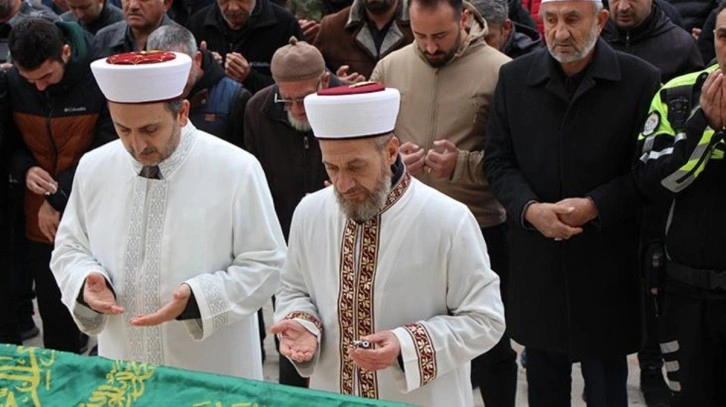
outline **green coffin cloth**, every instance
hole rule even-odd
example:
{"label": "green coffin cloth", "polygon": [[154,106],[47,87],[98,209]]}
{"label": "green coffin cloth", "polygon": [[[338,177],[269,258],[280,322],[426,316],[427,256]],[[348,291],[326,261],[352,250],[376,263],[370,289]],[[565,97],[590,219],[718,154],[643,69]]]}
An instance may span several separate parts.
{"label": "green coffin cloth", "polygon": [[114,361],[97,357],[78,356],[74,354],[38,348],[0,344],[0,406],[76,406],[80,407],[103,406],[129,407],[134,406],[236,407],[311,406],[319,407],[345,406],[356,407],[403,406],[403,404],[348,396],[232,377],[126,361]]}

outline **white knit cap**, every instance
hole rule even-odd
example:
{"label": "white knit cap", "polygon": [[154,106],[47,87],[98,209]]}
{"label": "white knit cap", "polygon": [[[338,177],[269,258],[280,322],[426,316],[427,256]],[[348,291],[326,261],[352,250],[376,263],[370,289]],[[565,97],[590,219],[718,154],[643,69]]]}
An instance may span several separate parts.
{"label": "white knit cap", "polygon": [[304,100],[306,115],[315,136],[321,139],[348,139],[377,136],[393,132],[400,105],[400,94],[398,90],[393,88],[387,88],[380,83],[368,82],[367,83],[344,86],[322,90],[315,94],[307,96]]}
{"label": "white knit cap", "polygon": [[182,95],[191,67],[192,59],[187,55],[182,53],[161,51],[141,51],[121,54],[97,60],[91,63],[91,69],[102,92],[109,101],[120,103],[146,103],[172,100]]}

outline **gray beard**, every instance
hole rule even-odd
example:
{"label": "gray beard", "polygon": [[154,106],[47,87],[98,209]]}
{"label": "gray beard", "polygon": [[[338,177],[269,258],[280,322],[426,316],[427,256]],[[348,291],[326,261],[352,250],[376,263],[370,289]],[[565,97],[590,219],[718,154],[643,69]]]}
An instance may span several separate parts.
{"label": "gray beard", "polygon": [[583,49],[571,55],[567,56],[563,56],[556,54],[553,50],[553,46],[548,45],[548,49],[553,58],[562,64],[566,64],[576,62],[584,58],[592,51],[596,44],[599,35],[597,31],[597,26],[594,26],[589,35],[585,38],[585,42],[583,45]]}
{"label": "gray beard", "polygon": [[303,132],[307,132],[311,131],[311,125],[306,121],[301,121],[295,118],[294,117],[290,111],[287,111],[287,115],[288,121],[293,128],[298,131]]}
{"label": "gray beard", "polygon": [[384,174],[378,181],[373,191],[371,191],[363,202],[352,202],[347,200],[334,188],[336,199],[341,210],[347,217],[359,223],[362,223],[376,216],[382,209],[390,192],[392,175],[385,171]]}

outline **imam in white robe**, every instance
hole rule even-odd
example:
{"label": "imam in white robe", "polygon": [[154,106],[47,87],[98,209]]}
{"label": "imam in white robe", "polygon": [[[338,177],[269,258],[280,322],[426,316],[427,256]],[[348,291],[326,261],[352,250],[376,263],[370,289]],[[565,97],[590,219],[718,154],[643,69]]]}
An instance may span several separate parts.
{"label": "imam in white robe", "polygon": [[[62,291],[62,300],[83,332],[98,336],[98,354],[106,358],[129,360],[263,380],[256,311],[273,295],[280,283],[280,268],[284,260],[286,248],[263,171],[253,155],[195,128],[190,122],[183,128],[180,144],[172,155],[159,164],[162,179],[149,179],[139,176],[142,167],[126,150],[119,139],[86,154],[77,167],[71,196],[58,230],[50,266]],[[172,293],[184,282],[192,288],[202,319],[170,321],[154,327],[132,327],[128,321],[135,316],[155,312],[172,299]],[[93,271],[104,275],[115,293],[117,303],[125,308],[125,313],[117,316],[101,315],[76,301],[87,277]]]}
{"label": "imam in white robe", "polygon": [[[393,188],[381,213],[372,219],[360,224],[346,218],[340,210],[332,186],[305,197],[295,211],[290,232],[288,254],[282,274],[282,286],[277,295],[275,320],[294,319],[318,336],[319,348],[310,362],[294,364],[301,375],[309,378],[311,388],[372,398],[400,401],[426,406],[472,406],[473,402],[469,364],[470,360],[492,348],[500,339],[505,327],[498,277],[491,269],[485,243],[476,220],[466,206],[440,193],[405,174]],[[346,353],[352,341],[373,333],[391,329],[400,342],[404,370],[397,363],[375,373],[358,369]]]}

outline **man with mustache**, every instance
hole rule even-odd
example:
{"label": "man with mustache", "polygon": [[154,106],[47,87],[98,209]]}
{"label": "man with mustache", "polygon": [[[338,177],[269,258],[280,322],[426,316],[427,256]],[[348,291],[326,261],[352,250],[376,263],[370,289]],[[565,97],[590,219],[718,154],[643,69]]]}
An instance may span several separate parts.
{"label": "man with mustache", "polygon": [[122,0],[122,7],[124,20],[110,25],[100,30],[96,35],[97,48],[102,55],[106,56],[115,55],[120,53],[145,50],[148,37],[156,28],[165,25],[176,25],[174,21],[167,16],[166,12],[173,0]]}
{"label": "man with mustache", "polygon": [[[9,261],[5,267],[17,286],[14,291],[21,339],[25,340],[38,335],[39,331],[33,320],[33,283],[31,274],[26,268],[26,262],[24,257],[25,249],[24,225],[21,221],[24,217],[23,206],[24,185],[18,179],[11,179],[8,188],[8,204],[6,208],[8,220],[12,225],[8,225],[8,233],[12,233],[11,230],[21,230],[6,238],[11,239],[14,246],[8,257]],[[38,17],[57,22],[58,16],[45,6],[39,5],[27,0],[0,0],[0,69],[7,71],[12,68],[8,43],[8,38],[12,27],[18,24],[27,18]],[[8,335],[16,335],[16,333],[8,333]],[[0,319],[5,317],[0,315]]]}
{"label": "man with mustache", "polygon": [[217,0],[216,2],[200,10],[189,19],[187,26],[201,45],[203,42],[205,48],[218,54],[229,77],[243,84],[252,94],[274,83],[270,71],[270,64],[272,56],[277,49],[287,44],[290,37],[303,38],[303,34],[297,21],[288,11],[269,0]]}
{"label": "man with mustache", "polygon": [[[314,137],[302,102],[305,97],[319,90],[342,84],[326,70],[322,56],[316,48],[293,37],[288,45],[277,50],[272,58],[271,70],[275,83],[254,95],[247,105],[244,123],[244,148],[258,158],[266,175],[275,205],[275,210],[286,240],[288,239],[290,226],[294,209],[305,195],[323,188],[327,175],[321,161],[321,155],[318,142]],[[279,361],[279,383],[307,388],[307,380],[299,376],[294,368],[286,358],[282,357]]]}
{"label": "man with mustache", "polygon": [[112,24],[124,20],[123,11],[106,0],[66,0],[69,10],[60,16],[63,21],[75,21],[94,36],[100,29]]}
{"label": "man with mustache", "polygon": [[377,62],[389,54],[411,43],[413,40],[408,13],[407,0],[355,0],[352,5],[336,13],[323,18],[319,32],[314,43],[320,50],[329,68],[336,71],[341,78],[351,80],[363,80],[371,75]]}
{"label": "man with mustache", "polygon": [[61,294],[48,266],[57,229],[70,195],[77,164],[86,152],[115,138],[105,100],[88,68],[93,55],[93,37],[74,23],[64,22],[52,23],[44,19],[28,18],[14,26],[9,39],[9,44],[14,66],[8,73],[8,100],[14,126],[8,126],[14,133],[8,134],[7,141],[15,142],[11,173],[14,179],[22,180],[24,185],[25,235],[27,239],[27,251],[24,267],[33,277],[43,329],[43,342],[45,347],[65,351],[80,353],[86,345],[67,310],[62,307]]}
{"label": "man with mustache", "polygon": [[58,233],[56,246],[50,264],[61,290],[63,301],[82,330],[98,337],[99,356],[263,380],[256,312],[279,286],[279,269],[285,256],[285,245],[264,176],[257,160],[245,151],[198,129],[188,120],[189,102],[181,98],[191,66],[191,58],[186,54],[160,51],[125,53],[91,62],[91,69],[107,101],[118,139],[84,157],[77,168],[75,186]]}
{"label": "man with mustache", "polygon": [[[508,252],[506,238],[505,210],[494,196],[481,170],[486,135],[485,131],[500,67],[511,59],[486,43],[488,28],[485,20],[471,5],[460,0],[413,0],[407,5],[415,42],[380,60],[370,78],[398,89],[402,92],[401,111],[396,124],[396,133],[402,143],[400,152],[408,171],[424,183],[467,205],[474,214],[486,242],[493,269],[501,279],[502,296],[506,298]],[[476,358],[472,363],[473,384],[480,387],[485,404],[489,406],[513,406],[515,402],[517,375],[516,355],[506,332],[501,342],[486,355]]]}
{"label": "man with mustache", "polygon": [[407,172],[399,152],[399,143],[393,133],[400,100],[399,91],[376,84],[326,89],[305,98],[306,115],[320,144],[322,159],[333,186],[306,196],[295,211],[290,232],[289,251],[283,271],[272,333],[280,335],[280,352],[292,361],[302,376],[309,376],[311,388],[370,398],[399,401],[422,406],[473,406],[468,361],[497,344],[504,329],[498,279],[489,266],[484,242],[475,219],[467,207],[421,183]]}
{"label": "man with mustache", "polygon": [[506,306],[507,320],[513,339],[527,347],[527,374],[529,406],[570,406],[572,362],[581,362],[588,404],[604,406],[627,406],[626,380],[628,372],[626,355],[639,350],[641,343],[641,291],[638,262],[640,197],[631,173],[638,134],[653,94],[659,86],[659,71],[639,58],[615,51],[598,37],[609,16],[599,0],[545,0],[541,6],[547,49],[520,57],[502,68],[487,132],[484,172],[508,212],[511,249],[510,290]]}

